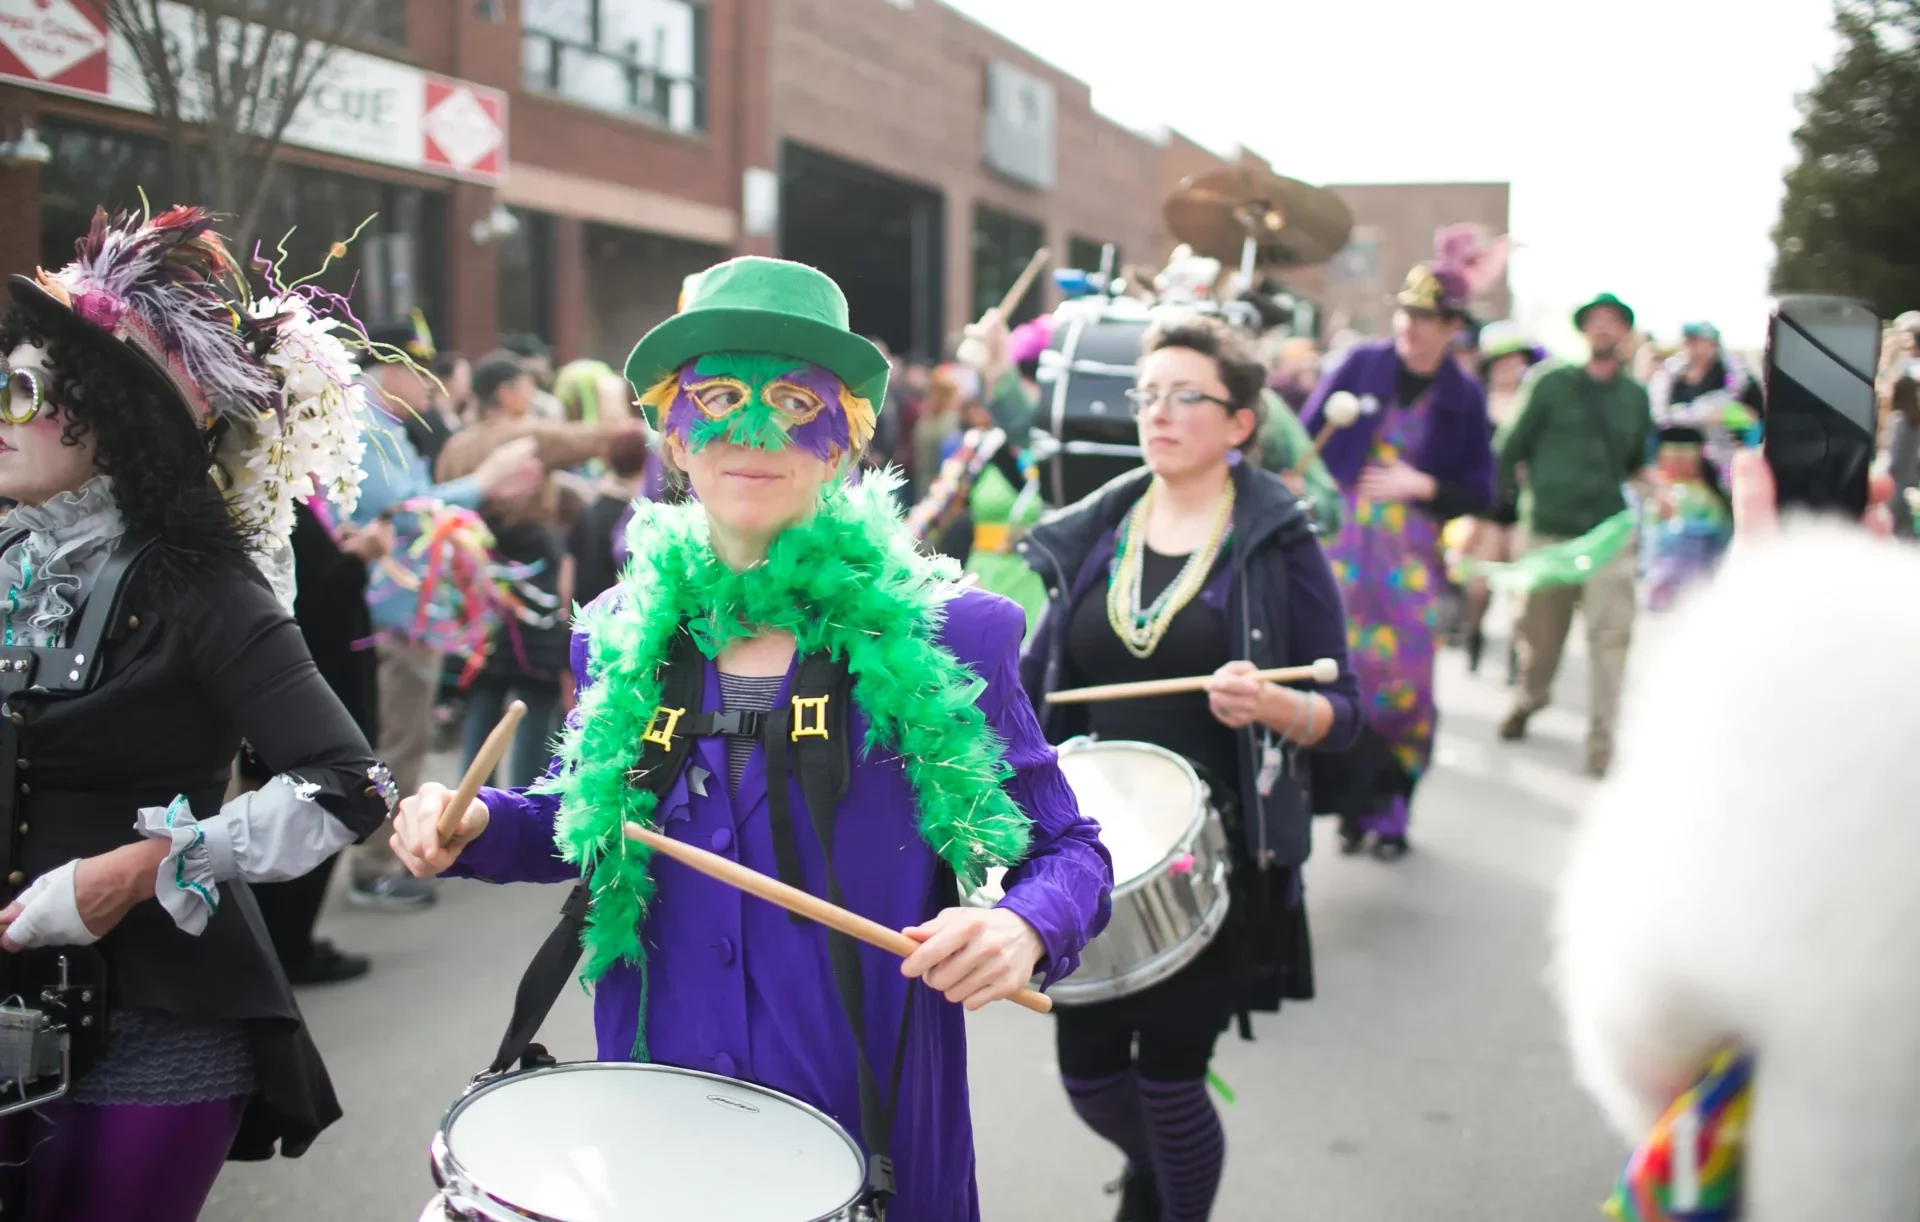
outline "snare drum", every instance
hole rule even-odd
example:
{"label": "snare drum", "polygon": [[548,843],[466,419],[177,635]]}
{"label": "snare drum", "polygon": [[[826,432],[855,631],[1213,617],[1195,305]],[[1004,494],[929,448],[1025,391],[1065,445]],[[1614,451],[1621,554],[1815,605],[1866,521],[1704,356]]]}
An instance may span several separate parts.
{"label": "snare drum", "polygon": [[[1081,813],[1099,823],[1101,840],[1113,860],[1112,917],[1106,929],[1085,947],[1075,973],[1048,990],[1058,1005],[1086,1005],[1138,993],[1174,975],[1200,955],[1222,929],[1228,913],[1230,853],[1225,829],[1203,783],[1187,760],[1163,748],[1139,742],[1075,740],[1059,748],[1059,764],[1077,799]],[[988,907],[1000,900],[1003,871],[995,871],[969,902]]]}
{"label": "snare drum", "polygon": [[855,1222],[864,1217],[865,1159],[852,1137],[826,1114],[776,1091],[715,1075],[653,1064],[574,1062],[513,1074],[480,1085],[450,1109],[431,1147],[432,1170],[441,1189],[420,1222],[628,1222],[694,1218],[717,1222]]}

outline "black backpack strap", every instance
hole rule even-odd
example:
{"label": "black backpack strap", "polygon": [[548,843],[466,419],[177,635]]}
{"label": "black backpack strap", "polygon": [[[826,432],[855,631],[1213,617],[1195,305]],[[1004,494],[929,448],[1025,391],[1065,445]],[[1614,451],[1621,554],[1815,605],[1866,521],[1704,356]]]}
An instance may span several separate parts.
{"label": "black backpack strap", "polygon": [[[532,1042],[579,962],[591,891],[591,878],[584,878],[571,889],[562,907],[560,920],[539,948],[519,983],[509,1024],[487,1074],[501,1074],[516,1066],[554,1063],[544,1048]],[[663,677],[661,703],[640,745],[641,754],[634,772],[636,785],[663,799],[687,764],[695,737],[690,729],[704,702],[705,659],[684,627],[673,638]]]}
{"label": "black backpack strap", "polygon": [[[765,725],[769,814],[778,865],[784,883],[806,889],[799,867],[796,834],[787,776],[797,779],[809,819],[822,851],[828,901],[845,908],[846,900],[833,864],[835,813],[850,784],[852,747],[849,716],[852,682],[845,663],[826,656],[808,656],[798,662],[790,707],[772,710]],[[883,1100],[867,1051],[864,980],[854,939],[831,929],[827,933],[830,962],[838,997],[855,1042],[862,1136],[868,1155],[868,1196],[880,1214],[895,1190],[890,1144],[899,1100],[905,1048],[916,994],[911,988],[906,992],[887,1093]]]}

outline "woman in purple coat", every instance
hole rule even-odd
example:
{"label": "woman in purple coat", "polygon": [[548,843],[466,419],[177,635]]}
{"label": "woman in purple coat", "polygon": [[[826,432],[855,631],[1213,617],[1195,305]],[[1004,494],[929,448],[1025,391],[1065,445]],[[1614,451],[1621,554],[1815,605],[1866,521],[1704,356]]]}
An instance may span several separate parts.
{"label": "woman in purple coat", "polygon": [[[620,582],[577,619],[571,660],[581,696],[548,778],[530,791],[483,790],[449,844],[433,828],[450,795],[432,785],[404,804],[394,845],[417,875],[448,870],[494,881],[592,879],[585,940],[600,1058],[648,1060],[751,1080],[817,1106],[894,1164],[890,1218],[919,1222],[977,1220],[963,1016],[1040,977],[1043,986],[1068,975],[1106,918],[1112,868],[1039,730],[1016,673],[1025,614],[1002,597],[955,586],[952,566],[917,556],[898,521],[890,481],[839,479],[871,437],[888,367],[873,345],[847,330],[845,298],[820,272],[775,260],[742,257],[703,273],[683,312],[642,339],[626,368],[695,497],[684,506],[641,505],[630,538],[634,556]],[[852,987],[836,977],[829,934],[627,841],[622,823],[637,822],[823,895],[923,943],[905,963],[861,946]],[[825,812],[780,760],[838,735],[848,765],[843,796]],[[961,908],[956,898],[994,865],[1011,866],[998,908]],[[687,765],[660,795],[633,782],[684,736]],[[887,1119],[876,1134],[863,1113],[861,1055],[884,1081]],[[814,687],[824,668],[851,686]]]}
{"label": "woman in purple coat", "polygon": [[1343,850],[1357,853],[1370,841],[1381,860],[1396,860],[1407,852],[1410,797],[1430,761],[1436,721],[1433,685],[1438,599],[1443,578],[1438,536],[1447,519],[1489,509],[1495,499],[1492,436],[1484,389],[1450,357],[1451,341],[1462,327],[1470,300],[1505,268],[1505,238],[1486,244],[1472,225],[1441,230],[1433,263],[1414,268],[1397,300],[1394,340],[1356,344],[1335,371],[1318,385],[1301,418],[1309,432],[1318,432],[1329,398],[1342,392],[1359,400],[1357,419],[1331,436],[1322,456],[1347,501],[1342,531],[1328,549],[1348,610],[1351,659],[1360,683],[1367,726],[1355,751],[1316,761],[1313,775],[1317,810],[1340,815]]}

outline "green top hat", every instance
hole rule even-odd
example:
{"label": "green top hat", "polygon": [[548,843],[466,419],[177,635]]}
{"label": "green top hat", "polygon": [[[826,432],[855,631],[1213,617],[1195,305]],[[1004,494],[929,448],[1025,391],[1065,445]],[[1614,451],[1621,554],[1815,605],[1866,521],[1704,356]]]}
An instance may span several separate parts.
{"label": "green top hat", "polygon": [[641,394],[694,358],[720,352],[769,353],[817,364],[839,377],[854,394],[869,401],[877,411],[885,397],[889,362],[870,341],[850,330],[848,305],[839,287],[822,272],[800,263],[747,255],[711,267],[687,287],[683,310],[642,337],[625,364],[625,376]]}
{"label": "green top hat", "polygon": [[1603,292],[1576,310],[1573,316],[1576,328],[1583,328],[1585,319],[1588,313],[1597,308],[1611,308],[1619,312],[1630,329],[1635,325],[1636,317],[1634,311],[1615,294],[1608,292]]}

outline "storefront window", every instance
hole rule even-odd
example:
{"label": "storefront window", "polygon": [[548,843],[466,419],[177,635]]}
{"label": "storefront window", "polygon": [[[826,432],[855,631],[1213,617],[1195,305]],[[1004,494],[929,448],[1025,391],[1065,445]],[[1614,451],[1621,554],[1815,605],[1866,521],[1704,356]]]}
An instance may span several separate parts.
{"label": "storefront window", "polygon": [[553,228],[551,215],[516,208],[512,210],[519,223],[517,231],[500,243],[498,262],[499,292],[499,327],[503,336],[536,336],[551,346],[554,337],[552,324]]}
{"label": "storefront window", "polygon": [[[276,246],[285,245],[285,269],[294,280],[320,269],[332,243],[346,239],[363,220],[369,220],[343,260],[335,261],[315,283],[332,292],[350,294],[356,316],[369,325],[406,317],[418,307],[439,335],[444,318],[447,239],[446,198],[443,192],[389,183],[291,164],[277,166],[257,228],[264,258],[280,258]],[[43,132],[55,155],[42,170],[41,266],[58,267],[72,260],[74,243],[86,233],[96,204],[113,210],[142,208],[141,191],[166,180],[167,148],[155,138],[49,121]],[[259,284],[249,251],[235,251],[243,263]],[[155,210],[175,201],[152,198]]]}
{"label": "storefront window", "polygon": [[640,118],[680,133],[705,131],[706,7],[697,0],[522,0],[524,87],[588,106]]}
{"label": "storefront window", "polygon": [[[1101,268],[1105,243],[1080,237],[1070,237],[1068,249],[1068,267],[1088,272],[1096,272]],[[1114,260],[1114,270],[1117,274],[1123,265],[1121,253],[1116,246]]]}
{"label": "storefront window", "polygon": [[[1039,223],[983,206],[975,208],[973,240],[974,268],[974,316],[978,317],[989,308],[997,306],[1006,292],[1011,288],[1033,255],[1045,243],[1044,230]],[[1045,292],[1038,286],[1030,290],[1010,321],[1025,321],[1039,315],[1045,300]]]}

